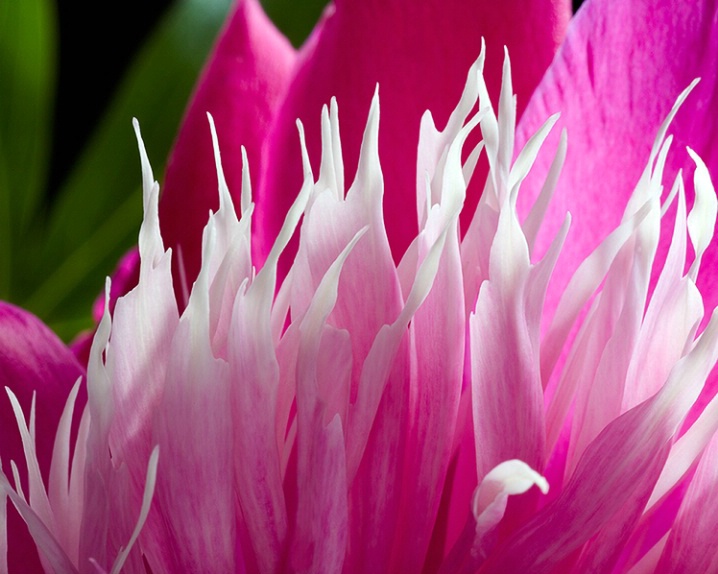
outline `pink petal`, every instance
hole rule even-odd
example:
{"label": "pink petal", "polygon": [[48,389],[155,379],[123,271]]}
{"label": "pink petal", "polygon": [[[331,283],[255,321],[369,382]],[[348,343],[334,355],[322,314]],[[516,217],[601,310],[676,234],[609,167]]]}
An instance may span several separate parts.
{"label": "pink petal", "polygon": [[240,293],[235,303],[228,339],[231,384],[230,393],[234,439],[234,460],[237,495],[252,548],[244,550],[245,555],[253,551],[261,571],[276,571],[280,564],[282,550],[286,543],[288,520],[282,484],[280,457],[276,428],[279,369],[269,325],[272,290],[256,281],[246,294]]}
{"label": "pink petal", "polygon": [[[263,231],[262,244],[266,247],[277,233],[285,212],[299,189],[302,179],[299,149],[294,123],[298,116],[306,126],[309,152],[316,164],[320,156],[319,117],[321,107],[335,95],[342,113],[346,180],[351,181],[357,165],[366,109],[377,81],[380,85],[385,120],[380,131],[380,148],[387,159],[383,165],[386,184],[385,209],[390,241],[395,260],[399,259],[417,232],[416,218],[413,213],[418,133],[421,115],[430,108],[439,127],[444,125],[461,94],[467,70],[480,52],[481,38],[485,36],[490,56],[486,69],[491,94],[497,95],[501,77],[501,48],[506,44],[510,49],[519,81],[516,86],[521,110],[548,65],[563,34],[570,12],[569,3],[562,0],[491,2],[433,0],[419,3],[396,0],[376,1],[340,1],[326,10],[325,17],[301,52],[299,66],[273,130],[269,144],[271,164],[258,194],[258,228]],[[469,218],[481,191],[480,182],[474,190],[467,212]]]}
{"label": "pink petal", "polygon": [[[337,299],[323,333],[317,367],[318,390],[330,416],[336,413],[357,432],[347,432],[347,467],[351,488],[349,505],[351,536],[350,555],[347,559],[347,572],[380,571],[387,569],[397,523],[399,498],[394,489],[377,489],[377,484],[399,483],[403,460],[405,418],[401,416],[406,402],[408,359],[407,346],[400,343],[407,327],[391,334],[392,343],[380,345],[381,350],[392,349],[379,360],[381,373],[363,379],[375,367],[377,351],[372,352],[380,331],[383,325],[391,323],[401,311],[401,292],[384,227],[381,206],[383,187],[378,155],[378,98],[374,98],[364,138],[360,170],[344,198],[335,103],[322,119],[324,151],[321,171],[302,228],[301,242],[292,274],[292,316],[296,318],[306,313],[322,278],[356,233],[364,233],[344,263],[338,285]],[[330,373],[326,367],[348,355],[346,364]]]}
{"label": "pink petal", "polygon": [[[245,146],[255,173],[261,177],[264,155],[263,142],[285,89],[294,56],[294,50],[269,21],[256,0],[239,0],[217,44],[187,111],[167,168],[160,210],[163,236],[167,246],[183,259],[188,285],[195,279],[199,270],[202,232],[209,209],[216,211],[218,204],[216,171],[206,113],[211,113],[215,119],[222,153],[227,158],[225,175],[230,189],[238,206],[242,180],[241,145]],[[176,255],[172,270],[175,277],[181,277]],[[176,292],[181,293],[181,285],[176,284]]]}
{"label": "pink petal", "polygon": [[447,237],[440,265],[430,293],[412,320],[412,325],[416,374],[412,378],[412,400],[409,417],[409,443],[405,477],[401,490],[403,502],[398,550],[399,562],[406,572],[420,571],[428,549],[452,452],[463,380],[466,327],[458,236],[454,219],[453,228]]}
{"label": "pink petal", "polygon": [[[718,6],[712,2],[673,2],[666,0],[640,0],[618,3],[605,0],[588,0],[572,21],[564,43],[533,96],[520,122],[517,135],[519,145],[529,137],[550,113],[561,112],[560,125],[568,130],[568,154],[547,219],[557,228],[567,210],[573,214],[574,225],[559,267],[557,286],[564,286],[580,261],[619,223],[627,199],[645,166],[655,133],[678,95],[697,77],[703,78],[672,123],[669,131],[675,136],[673,152],[669,155],[665,178],[670,183],[680,167],[692,172],[694,166],[685,152],[687,143],[702,156],[713,173],[718,169],[718,117],[714,112],[718,107]],[[558,137],[555,131],[528,181],[521,201],[524,213],[539,190],[552,158],[551,152]],[[711,272],[705,274],[699,284],[710,309],[718,303],[717,275]],[[658,261],[664,260],[668,247],[671,225],[670,218],[664,218]],[[714,245],[706,254],[706,265],[715,268],[718,249]],[[546,228],[538,240],[539,252],[547,245],[552,234]],[[555,310],[558,288],[550,298],[548,307]],[[661,265],[654,266],[653,285]]]}
{"label": "pink petal", "polygon": [[328,404],[320,392],[327,387],[327,382],[319,379],[323,373],[318,369],[321,353],[335,353],[334,344],[344,345],[346,339],[324,337],[326,322],[337,300],[339,274],[348,255],[362,235],[362,231],[353,238],[328,269],[317,288],[315,294],[300,324],[300,339],[296,365],[297,447],[297,488],[298,498],[297,515],[289,557],[291,571],[312,572],[338,572],[344,564],[349,535],[346,452],[343,425],[339,415],[328,411]]}
{"label": "pink petal", "polygon": [[491,469],[505,460],[516,458],[526,461],[532,468],[543,469],[545,435],[544,411],[538,349],[541,301],[565,232],[560,235],[555,247],[540,265],[531,268],[527,244],[515,216],[507,205],[501,210],[495,239],[491,249],[489,280],[482,284],[474,312],[470,320],[472,377],[472,392],[478,477],[482,478]]}
{"label": "pink petal", "polygon": [[[361,168],[344,199],[344,189],[335,189],[338,185],[331,185],[329,192],[323,183],[327,178],[328,165],[323,166],[301,229],[300,247],[292,273],[292,315],[299,318],[305,312],[320,281],[330,266],[356,233],[367,226],[368,230],[352,251],[343,267],[339,283],[337,302],[331,313],[331,324],[350,333],[354,361],[352,368],[351,399],[356,397],[362,365],[380,328],[394,320],[401,310],[401,293],[385,230],[381,204],[383,192],[382,170],[379,164],[377,137],[379,126],[379,101],[376,97],[372,104],[363,143]],[[332,105],[332,120],[324,113],[325,150],[338,146],[339,141],[329,141],[336,118],[336,106]]]}
{"label": "pink petal", "polygon": [[[0,388],[9,387],[17,397],[25,412],[29,412],[33,393],[37,393],[36,404],[37,453],[43,478],[47,485],[55,433],[66,399],[78,377],[85,375],[84,370],[67,347],[36,317],[9,304],[0,301]],[[12,476],[10,461],[14,460],[18,466],[22,477],[28,477],[20,437],[11,406],[4,392],[0,401],[0,456],[5,474]],[[29,572],[41,571],[35,548],[19,515],[12,508],[8,513],[8,561],[12,572],[19,565],[22,571]],[[86,395],[83,385],[79,402],[79,412],[86,399]]]}

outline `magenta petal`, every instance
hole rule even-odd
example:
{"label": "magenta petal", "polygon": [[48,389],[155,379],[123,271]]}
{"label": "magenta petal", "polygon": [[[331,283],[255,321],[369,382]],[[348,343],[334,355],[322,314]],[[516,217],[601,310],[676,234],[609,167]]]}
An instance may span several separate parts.
{"label": "magenta petal", "polygon": [[[669,186],[679,167],[693,173],[693,165],[684,148],[689,144],[704,160],[713,174],[718,170],[718,63],[718,6],[714,1],[674,2],[666,0],[635,0],[623,2],[589,0],[572,21],[564,44],[533,96],[519,124],[516,143],[521,146],[550,113],[561,112],[559,124],[568,131],[568,151],[565,165],[547,219],[557,229],[567,210],[573,214],[572,230],[555,277],[563,287],[578,264],[619,222],[629,195],[645,166],[657,130],[678,96],[697,76],[702,78],[668,129],[674,136],[673,152],[669,154],[665,180]],[[527,192],[522,197],[525,214],[550,166],[552,149],[561,130],[557,129],[542,153],[525,187]],[[708,270],[698,282],[708,310],[718,302],[716,266],[718,249],[713,245],[707,252],[704,267]],[[659,247],[658,261],[665,259],[672,222],[665,218],[661,235],[665,238]],[[552,235],[547,228],[539,239],[539,252],[547,245]],[[653,285],[661,265],[654,266]],[[554,309],[556,289],[548,307]]]}
{"label": "magenta petal", "polygon": [[[73,385],[85,372],[72,353],[40,320],[30,314],[4,302],[0,302],[0,418],[0,453],[3,469],[7,476],[12,476],[10,461],[15,461],[23,478],[28,476],[20,437],[10,403],[4,391],[4,387],[10,388],[17,397],[25,412],[29,413],[33,394],[36,393],[36,409],[37,453],[43,477],[47,485],[55,433],[65,402]],[[23,522],[13,508],[8,513],[8,561],[11,571],[42,572],[34,544]],[[78,406],[80,412],[85,400],[84,391]]]}
{"label": "magenta petal", "polygon": [[[167,167],[160,206],[160,218],[165,245],[177,253],[179,247],[189,286],[199,271],[202,231],[209,211],[218,209],[218,184],[209,127],[206,114],[211,113],[216,123],[220,147],[225,158],[225,176],[236,205],[240,204],[242,173],[241,146],[245,147],[255,174],[255,182],[263,164],[263,142],[285,89],[294,59],[294,51],[287,41],[269,21],[256,0],[239,0],[216,46],[189,106]],[[173,261],[174,277],[180,277],[179,271],[176,256]],[[176,293],[182,293],[181,282],[176,282]]]}
{"label": "magenta petal", "polygon": [[[397,261],[418,232],[414,212],[418,131],[422,113],[430,108],[439,127],[445,124],[463,89],[467,70],[479,55],[482,35],[486,40],[488,57],[485,74],[491,93],[498,96],[504,44],[509,47],[517,79],[515,86],[521,111],[550,61],[563,34],[570,12],[568,1],[558,0],[488,2],[431,0],[419,3],[397,0],[375,1],[341,1],[328,8],[324,19],[302,51],[299,66],[273,130],[269,144],[270,170],[258,193],[258,226],[265,247],[276,236],[287,209],[299,190],[302,179],[299,146],[295,125],[296,117],[302,120],[306,130],[309,155],[316,164],[320,154],[319,120],[321,107],[335,95],[341,111],[342,137],[347,183],[352,181],[357,165],[366,111],[378,81],[382,100],[382,122],[379,142],[386,189],[384,205],[390,243]],[[469,218],[481,189],[477,186],[466,210]]]}

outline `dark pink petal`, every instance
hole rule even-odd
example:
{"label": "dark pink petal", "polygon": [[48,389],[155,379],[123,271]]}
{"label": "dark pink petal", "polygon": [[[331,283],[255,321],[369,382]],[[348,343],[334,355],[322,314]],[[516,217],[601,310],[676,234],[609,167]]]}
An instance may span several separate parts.
{"label": "dark pink petal", "polygon": [[[269,21],[256,0],[239,0],[215,48],[188,109],[167,167],[160,208],[163,236],[166,246],[181,256],[189,286],[199,271],[202,233],[210,209],[216,211],[218,207],[218,185],[212,145],[206,113],[212,113],[216,123],[220,147],[225,158],[225,174],[229,188],[238,206],[242,179],[241,145],[245,145],[249,160],[255,174],[261,174],[264,162],[263,142],[285,89],[294,59],[294,50]],[[174,277],[181,277],[176,255],[173,262]],[[183,290],[178,280],[174,285],[178,294]]]}
{"label": "dark pink petal", "polygon": [[[579,263],[619,222],[627,200],[645,166],[657,130],[678,96],[697,76],[702,78],[668,129],[676,137],[668,158],[665,181],[670,185],[678,169],[683,167],[690,175],[694,167],[684,148],[688,144],[703,158],[712,174],[718,170],[718,59],[718,5],[715,1],[673,2],[666,0],[635,0],[623,2],[589,0],[572,21],[563,46],[533,96],[519,124],[517,142],[520,147],[549,114],[561,112],[560,126],[568,131],[568,151],[565,166],[547,218],[557,229],[567,210],[572,213],[574,223],[557,271],[561,287],[565,284]],[[549,168],[559,129],[554,131],[527,183],[522,199],[525,213]],[[717,274],[708,271],[699,282],[709,310],[718,303]],[[665,217],[658,261],[665,259],[672,223]],[[718,249],[714,245],[705,253],[705,268],[716,268]],[[539,253],[548,244],[552,233],[545,229],[539,240]],[[556,309],[556,289],[549,300],[549,309]],[[661,265],[654,266],[653,285]]]}
{"label": "dark pink petal", "polygon": [[[76,380],[86,373],[71,352],[42,322],[32,315],[4,302],[0,302],[0,389],[10,388],[17,397],[24,411],[29,414],[33,393],[37,393],[36,413],[37,453],[43,478],[47,484],[56,428],[68,395]],[[8,561],[11,571],[24,572],[42,572],[35,547],[22,520],[12,507],[8,512]],[[12,476],[10,461],[15,460],[21,475],[26,480],[27,474],[20,436],[9,400],[3,389],[0,398],[0,455],[3,471],[8,476]],[[83,386],[78,412],[86,400]],[[27,482],[22,487],[27,492]]]}
{"label": "dark pink petal", "polygon": [[[269,144],[269,170],[258,191],[258,230],[262,233],[260,245],[268,246],[276,235],[289,205],[298,192],[302,179],[299,144],[294,123],[298,116],[306,126],[309,155],[317,166],[320,155],[319,119],[321,107],[336,95],[341,114],[346,180],[351,183],[357,166],[365,115],[377,81],[380,85],[383,117],[379,142],[386,187],[384,204],[389,238],[395,260],[401,256],[417,232],[414,204],[416,177],[417,146],[420,118],[425,110],[431,109],[438,126],[443,127],[461,94],[468,69],[479,54],[482,36],[486,38],[488,56],[485,75],[492,95],[498,96],[504,45],[508,46],[516,72],[519,110],[523,108],[562,39],[570,11],[568,2],[557,0],[487,2],[430,0],[419,3],[399,0],[367,0],[358,2],[340,1],[328,8],[324,19],[302,51],[299,66],[273,130]],[[469,201],[468,218],[482,188],[477,184]]]}

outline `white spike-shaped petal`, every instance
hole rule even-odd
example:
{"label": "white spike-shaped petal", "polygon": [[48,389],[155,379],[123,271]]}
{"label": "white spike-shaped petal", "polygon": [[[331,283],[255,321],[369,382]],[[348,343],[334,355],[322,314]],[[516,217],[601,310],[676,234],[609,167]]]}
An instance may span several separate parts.
{"label": "white spike-shaped petal", "polygon": [[336,185],[342,197],[344,196],[344,168],[342,147],[340,138],[339,127],[338,107],[336,98],[332,97],[330,103],[330,118],[332,154],[335,162],[334,171],[336,179]]}
{"label": "white spike-shaped petal", "polygon": [[344,190],[339,187],[338,176],[336,172],[337,162],[334,156],[335,146],[333,141],[335,129],[332,124],[328,107],[326,105],[322,107],[321,116],[321,122],[322,154],[321,158],[319,179],[316,183],[316,192],[321,193],[326,190],[330,190],[339,199],[343,198],[344,194]]}
{"label": "white spike-shaped petal", "polygon": [[[50,471],[48,494],[49,500],[58,521],[62,521],[58,526],[57,536],[60,543],[73,561],[77,561],[77,541],[79,520],[72,520],[74,516],[81,517],[82,513],[82,500],[70,499],[70,440],[72,419],[75,411],[75,403],[82,378],[78,378],[71,390],[61,416],[56,434]],[[84,450],[84,444],[78,441],[76,448],[76,456],[81,456],[80,451]]]}
{"label": "white spike-shaped petal", "polygon": [[242,178],[241,201],[240,205],[242,217],[249,216],[249,211],[252,204],[252,192],[250,172],[250,168],[245,146],[241,146],[242,168]]}
{"label": "white spike-shaped petal", "polygon": [[228,188],[222,165],[221,152],[215,125],[214,120],[211,114],[207,112],[207,116],[210,128],[219,190],[219,209],[218,213],[222,212],[229,222],[237,223],[237,219],[232,198]]}
{"label": "white spike-shaped petal", "polygon": [[140,273],[146,274],[148,266],[154,267],[164,254],[164,248],[160,230],[158,210],[159,184],[154,180],[152,171],[140,130],[139,121],[132,119],[140,153],[142,171],[143,189],[144,217],[138,242],[142,264]]}
{"label": "white spike-shaped petal", "polygon": [[557,150],[542,188],[535,202],[532,206],[527,217],[523,224],[523,229],[531,255],[534,256],[534,245],[555,189],[566,157],[567,147],[567,133],[564,128],[561,133]]}
{"label": "white spike-shaped petal", "polygon": [[0,488],[0,574],[8,574],[8,569],[7,556],[8,552],[7,527],[7,510],[8,498],[4,488]]}
{"label": "white spike-shaped petal", "polygon": [[159,458],[159,447],[154,447],[148,463],[147,474],[142,500],[142,504],[136,525],[127,543],[126,547],[122,548],[114,563],[110,574],[119,574],[121,571],[144,525],[149,513],[157,477],[157,469]]}
{"label": "white spike-shaped petal", "polygon": [[[29,495],[29,503],[33,510],[48,528],[51,533],[57,533],[57,526],[52,508],[45,489],[36,452],[29,429],[25,422],[22,409],[16,396],[10,389],[6,387],[6,392],[10,400],[20,434],[28,473]],[[35,393],[32,398],[31,413],[35,411]]]}
{"label": "white spike-shaped petal", "polygon": [[4,473],[0,469],[0,489],[12,502],[20,515],[27,525],[28,530],[36,544],[44,567],[56,574],[80,574],[66,554],[43,519],[12,489]]}
{"label": "white spike-shaped petal", "polygon": [[269,294],[274,294],[276,282],[276,268],[279,257],[289,242],[308,204],[313,188],[313,177],[305,142],[304,130],[302,124],[298,120],[297,124],[302,152],[304,176],[304,182],[298,195],[288,212],[278,235],[262,268],[249,289],[257,289]]}
{"label": "white spike-shaped petal", "polygon": [[25,502],[27,502],[27,498],[24,493],[21,480],[19,471],[17,465],[15,461],[11,460],[11,467],[14,484],[15,489],[19,497]]}
{"label": "white spike-shaped petal", "polygon": [[687,217],[687,228],[694,248],[695,258],[688,275],[695,281],[703,254],[710,244],[713,238],[718,210],[718,199],[705,163],[692,149],[688,148],[688,152],[696,165],[694,176],[695,202],[693,208]]}
{"label": "white spike-shaped petal", "polygon": [[[516,98],[513,92],[510,58],[506,47],[504,45],[504,60],[503,64],[501,89],[499,97],[498,122],[499,135],[500,139],[498,154],[498,168],[501,175],[508,174],[511,168],[511,163],[514,152],[514,138],[516,123]],[[508,192],[512,185],[508,185]]]}
{"label": "white spike-shaped petal", "polygon": [[520,152],[511,169],[509,175],[508,185],[510,192],[512,202],[515,206],[519,187],[533,165],[540,150],[546,138],[553,127],[559,119],[559,114],[555,114],[550,117],[528,141]]}

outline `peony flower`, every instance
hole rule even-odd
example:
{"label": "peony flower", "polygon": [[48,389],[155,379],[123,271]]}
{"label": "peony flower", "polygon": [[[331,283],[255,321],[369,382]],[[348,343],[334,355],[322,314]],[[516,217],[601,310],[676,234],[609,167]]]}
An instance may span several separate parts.
{"label": "peony flower", "polygon": [[[446,116],[426,114],[412,128],[400,123],[415,112],[415,102],[400,106],[390,80],[372,98],[361,143],[353,143],[360,95],[330,102],[306,136],[300,126],[298,194],[292,194],[291,150],[282,127],[288,115],[322,95],[315,81],[349,51],[341,27],[368,13],[351,2],[340,3],[307,44],[288,89],[278,71],[293,58],[250,1],[239,4],[191,106],[170,167],[162,201],[137,129],[142,161],[145,216],[140,233],[138,284],[127,293],[109,284],[86,370],[36,319],[8,305],[0,306],[2,375],[9,399],[1,421],[5,441],[0,489],[8,507],[7,528],[0,531],[0,571],[93,572],[587,572],[704,572],[714,568],[712,517],[718,413],[709,375],[718,357],[718,323],[712,317],[710,282],[702,289],[718,207],[703,155],[712,160],[710,139],[696,139],[701,154],[688,150],[694,178],[677,171],[685,152],[666,133],[686,136],[711,117],[685,124],[685,109],[706,108],[714,95],[710,77],[668,93],[681,74],[641,101],[649,111],[633,124],[580,117],[579,104],[616,86],[589,33],[607,14],[599,1],[584,9],[517,126],[518,108],[506,57],[497,106],[492,104],[492,68],[483,50]],[[670,21],[658,2],[633,3],[622,17],[629,39],[658,21],[682,31],[711,24],[717,11],[708,5],[681,6]],[[198,106],[255,90],[253,105],[221,104],[209,130]],[[208,153],[213,160],[218,207],[208,220],[197,207],[205,203]],[[596,222],[564,209],[609,188],[613,195],[586,204]],[[223,144],[222,125],[247,138],[248,150],[239,163],[235,137]],[[25,550],[26,529],[37,546],[40,564],[29,566],[17,549]],[[622,169],[591,179],[618,152]],[[557,123],[568,127],[570,142],[577,121],[578,156]],[[204,218],[201,243],[192,238],[192,221]],[[636,146],[621,146],[621,133],[638,133]],[[555,116],[536,117],[554,105],[565,115]],[[253,155],[260,165],[258,177],[248,176]],[[200,145],[199,130],[212,134],[212,144]],[[531,92],[531,80],[520,80],[517,91]],[[226,79],[246,78],[228,93]],[[414,133],[414,153],[401,145]],[[452,24],[466,14],[447,11]],[[427,8],[432,24],[446,24]],[[298,228],[296,254],[289,242]]]}

